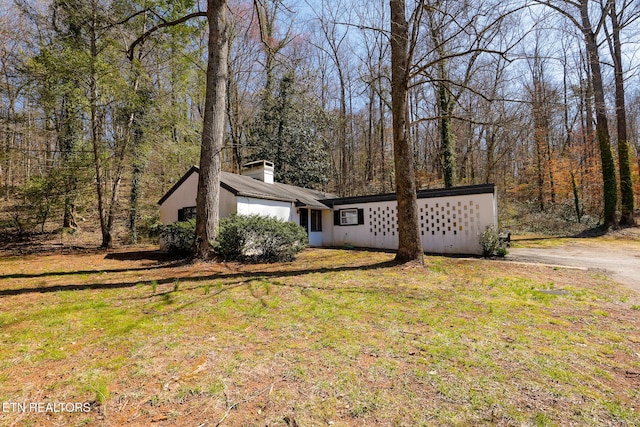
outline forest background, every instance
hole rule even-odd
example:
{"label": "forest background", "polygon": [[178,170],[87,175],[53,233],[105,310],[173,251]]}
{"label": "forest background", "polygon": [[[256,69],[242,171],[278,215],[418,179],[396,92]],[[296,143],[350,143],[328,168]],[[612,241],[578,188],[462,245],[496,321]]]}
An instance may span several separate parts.
{"label": "forest background", "polygon": [[[574,232],[619,221],[627,225],[639,194],[640,146],[640,3],[631,1],[482,1],[420,0],[409,5],[411,28],[408,133],[413,148],[418,189],[495,182],[499,192],[501,227],[516,232]],[[207,54],[206,5],[190,0],[59,0],[47,1],[0,1],[0,209],[0,229],[20,236],[35,231],[91,229],[101,220],[125,241],[134,243],[157,223],[157,200],[193,165],[198,163],[202,130]],[[229,2],[230,20],[225,145],[222,154],[222,170],[238,172],[247,161],[265,159],[275,163],[277,181],[316,188],[344,196],[394,192],[390,71],[389,8],[385,1],[308,1],[254,0]]]}

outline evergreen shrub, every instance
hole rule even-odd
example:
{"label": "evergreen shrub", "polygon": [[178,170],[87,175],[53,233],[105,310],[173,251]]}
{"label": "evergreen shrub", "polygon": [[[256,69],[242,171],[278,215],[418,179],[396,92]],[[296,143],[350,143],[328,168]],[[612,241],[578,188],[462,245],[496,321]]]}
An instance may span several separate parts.
{"label": "evergreen shrub", "polygon": [[160,234],[160,249],[172,254],[181,255],[187,255],[192,253],[195,245],[195,219],[191,219],[187,221],[177,222],[162,226]]}
{"label": "evergreen shrub", "polygon": [[482,252],[484,257],[492,257],[496,256],[500,257],[504,257],[507,255],[508,251],[506,246],[506,242],[502,241],[499,234],[493,226],[488,226],[485,230],[480,237],[480,243],[482,247]]}
{"label": "evergreen shrub", "polygon": [[276,218],[257,215],[234,215],[227,218],[221,218],[218,237],[214,245],[216,253],[222,260],[248,262],[285,262],[292,261],[297,253],[303,250],[308,244],[308,238],[304,229],[295,223],[280,220]]}

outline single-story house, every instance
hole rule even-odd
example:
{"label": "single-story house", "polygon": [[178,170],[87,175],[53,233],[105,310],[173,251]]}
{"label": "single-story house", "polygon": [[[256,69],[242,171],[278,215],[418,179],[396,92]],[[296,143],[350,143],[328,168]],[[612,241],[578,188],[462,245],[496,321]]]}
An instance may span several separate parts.
{"label": "single-story house", "polygon": [[[221,172],[220,215],[224,217],[233,214],[256,214],[273,216],[286,221],[296,222],[308,231],[310,246],[349,246],[386,249],[397,249],[398,243],[397,228],[397,201],[394,193],[378,195],[339,198],[334,195],[320,191],[274,182],[274,164],[267,161],[259,161],[246,164],[242,175]],[[462,254],[481,254],[480,235],[489,226],[497,227],[497,198],[494,184],[483,184],[442,189],[419,190],[417,194],[421,237],[424,250],[429,253]],[[195,215],[198,175],[199,169],[194,166],[160,199],[160,221],[166,224],[191,218]]]}

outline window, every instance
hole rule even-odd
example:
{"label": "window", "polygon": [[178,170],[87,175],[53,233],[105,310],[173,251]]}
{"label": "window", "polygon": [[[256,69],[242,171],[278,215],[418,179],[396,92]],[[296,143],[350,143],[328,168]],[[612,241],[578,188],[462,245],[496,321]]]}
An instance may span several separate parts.
{"label": "window", "polygon": [[350,208],[346,209],[334,210],[334,225],[339,226],[361,225],[365,223],[364,220],[364,209]]}
{"label": "window", "polygon": [[343,209],[345,210],[340,210],[340,225],[357,225],[358,223],[358,214],[357,209]]}
{"label": "window", "polygon": [[191,219],[195,219],[196,215],[196,207],[194,206],[192,207],[186,207],[178,210],[178,221],[186,221]]}
{"label": "window", "polygon": [[322,230],[322,211],[318,210],[311,210],[311,232],[321,232]]}

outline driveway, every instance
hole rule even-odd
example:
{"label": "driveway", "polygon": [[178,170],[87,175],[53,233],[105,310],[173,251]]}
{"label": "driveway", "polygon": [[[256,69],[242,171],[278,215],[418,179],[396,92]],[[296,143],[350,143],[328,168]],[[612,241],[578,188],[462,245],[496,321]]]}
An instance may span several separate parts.
{"label": "driveway", "polygon": [[612,279],[623,284],[640,293],[640,243],[634,242],[624,242],[618,243],[610,241],[603,242],[599,241],[585,241],[574,240],[560,246],[542,248],[510,248],[506,259],[514,261],[584,268],[591,270],[598,270],[603,272]]}

